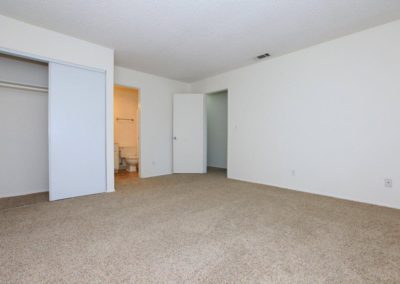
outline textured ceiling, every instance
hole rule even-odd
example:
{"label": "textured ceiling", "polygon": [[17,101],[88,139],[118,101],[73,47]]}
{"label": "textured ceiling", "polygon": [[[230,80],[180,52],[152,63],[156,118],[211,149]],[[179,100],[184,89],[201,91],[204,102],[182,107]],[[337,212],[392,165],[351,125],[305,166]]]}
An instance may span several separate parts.
{"label": "textured ceiling", "polygon": [[267,52],[273,56],[277,56],[341,36],[391,21],[400,19],[400,0],[214,0],[55,0],[0,0],[0,14],[113,48],[117,65],[171,78],[189,82],[253,63],[255,56]]}

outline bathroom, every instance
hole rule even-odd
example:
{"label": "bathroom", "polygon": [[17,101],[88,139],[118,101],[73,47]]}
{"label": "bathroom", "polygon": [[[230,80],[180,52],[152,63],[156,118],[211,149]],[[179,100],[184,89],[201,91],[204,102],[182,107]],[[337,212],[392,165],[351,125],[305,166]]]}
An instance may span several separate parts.
{"label": "bathroom", "polygon": [[117,183],[119,178],[136,178],[140,176],[139,149],[139,117],[140,119],[139,89],[116,85],[114,88],[114,166]]}

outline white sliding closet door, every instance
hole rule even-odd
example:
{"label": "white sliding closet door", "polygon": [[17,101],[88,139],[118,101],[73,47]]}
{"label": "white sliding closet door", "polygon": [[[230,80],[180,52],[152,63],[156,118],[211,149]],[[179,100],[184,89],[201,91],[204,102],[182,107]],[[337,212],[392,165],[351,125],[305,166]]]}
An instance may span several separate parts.
{"label": "white sliding closet door", "polygon": [[55,200],[104,192],[106,191],[106,147],[105,143],[106,137],[105,129],[106,125],[105,86],[105,73],[56,63],[49,63],[49,145],[50,189],[50,200]]}

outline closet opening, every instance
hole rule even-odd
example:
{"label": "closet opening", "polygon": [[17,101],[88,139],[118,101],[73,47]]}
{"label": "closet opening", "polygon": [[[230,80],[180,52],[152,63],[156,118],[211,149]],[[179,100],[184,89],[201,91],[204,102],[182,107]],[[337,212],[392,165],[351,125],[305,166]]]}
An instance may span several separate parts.
{"label": "closet opening", "polygon": [[48,133],[48,64],[46,63],[0,53],[0,131],[1,135],[0,144],[0,209],[26,205],[49,200],[49,156]]}
{"label": "closet opening", "polygon": [[228,90],[215,92],[206,94],[207,124],[207,172],[222,172],[226,175],[227,168],[228,148]]}
{"label": "closet opening", "polygon": [[141,173],[140,168],[140,94],[139,89],[135,88],[118,85],[114,85],[114,159],[115,187],[117,190],[122,189],[127,185],[135,181],[139,178]]}

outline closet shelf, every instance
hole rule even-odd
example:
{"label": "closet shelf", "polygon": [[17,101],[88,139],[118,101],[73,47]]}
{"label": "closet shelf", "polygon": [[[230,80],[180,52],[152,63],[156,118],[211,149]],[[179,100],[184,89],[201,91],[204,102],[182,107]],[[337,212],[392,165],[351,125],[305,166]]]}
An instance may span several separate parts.
{"label": "closet shelf", "polygon": [[39,92],[43,92],[47,93],[48,92],[48,88],[44,87],[27,84],[23,84],[9,81],[6,81],[0,80],[0,86],[2,87],[18,89],[34,91]]}

